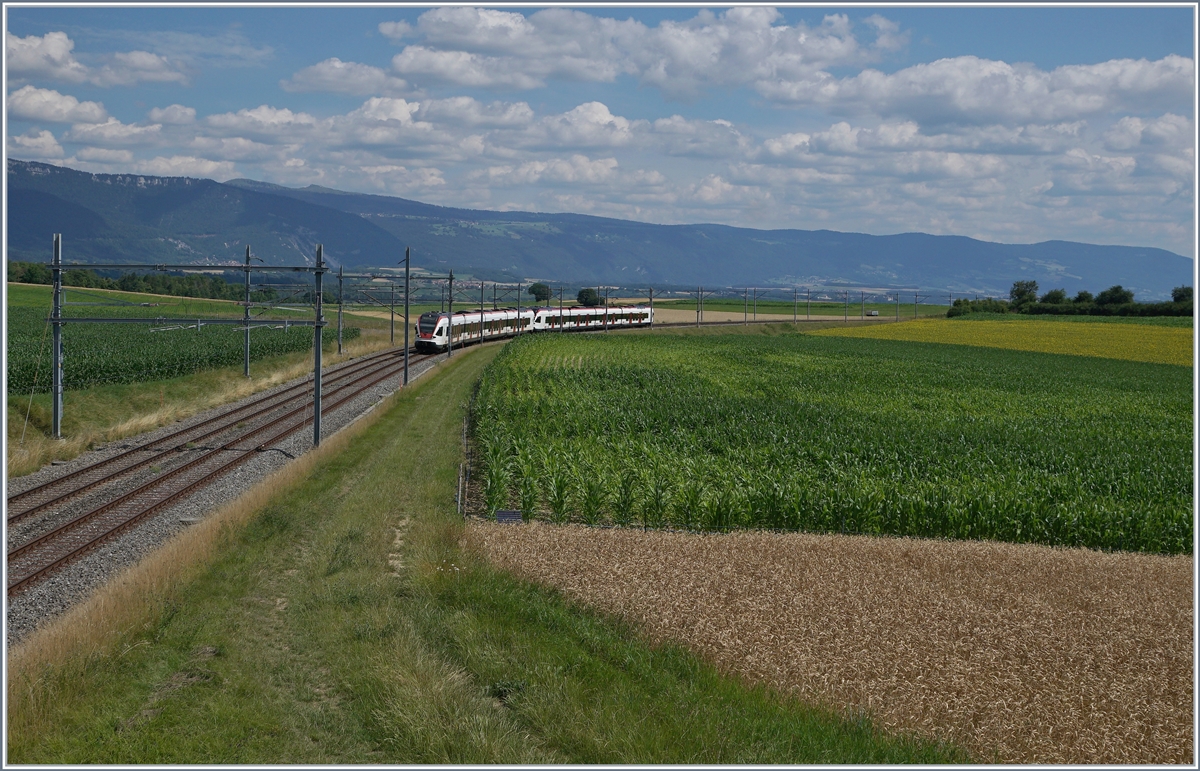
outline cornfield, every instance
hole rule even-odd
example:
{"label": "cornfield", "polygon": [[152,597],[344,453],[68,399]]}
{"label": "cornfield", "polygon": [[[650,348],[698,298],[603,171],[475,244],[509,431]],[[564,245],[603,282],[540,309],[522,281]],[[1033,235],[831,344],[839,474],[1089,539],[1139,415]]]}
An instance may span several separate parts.
{"label": "cornfield", "polygon": [[[206,369],[240,364],[243,359],[243,332],[231,326],[202,326],[198,333],[195,329],[153,332],[150,324],[71,324],[63,327],[64,385],[68,390],[97,385],[163,379],[189,374]],[[9,393],[49,392],[50,388],[51,352],[46,309],[10,306],[7,319],[7,386]],[[314,336],[310,327],[294,327],[288,330],[258,329],[251,331],[251,358],[256,360],[275,355],[311,349]],[[157,313],[153,309],[121,308],[121,315],[154,317]],[[326,344],[336,339],[336,328],[326,326],[321,337]],[[343,340],[355,339],[360,333],[357,328],[343,329]],[[187,319],[176,319],[181,324],[188,324]]]}
{"label": "cornfield", "polygon": [[616,335],[577,337],[533,336],[511,342],[487,369],[471,411],[483,513],[514,505],[531,518],[704,531],[751,529],[994,540],[1175,554],[1192,552],[1192,446],[1191,373],[1187,368],[973,347],[916,345],[904,342],[805,335],[684,337]]}
{"label": "cornfield", "polygon": [[[1068,317],[973,320],[968,315],[954,319],[928,319],[913,323],[820,330],[814,334],[979,346],[1189,366],[1193,360],[1191,319],[1170,318],[1171,326],[1160,323],[1116,323],[1094,320],[1101,317]],[[1173,326],[1178,321],[1189,322],[1184,326]]]}

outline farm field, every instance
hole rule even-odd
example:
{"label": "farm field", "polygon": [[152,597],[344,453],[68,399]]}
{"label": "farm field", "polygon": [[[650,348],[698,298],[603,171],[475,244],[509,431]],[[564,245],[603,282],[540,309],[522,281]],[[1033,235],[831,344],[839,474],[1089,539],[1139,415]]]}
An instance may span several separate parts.
{"label": "farm field", "polygon": [[[1193,529],[1191,371],[1188,367],[997,349],[827,335],[747,335],[665,336],[633,333],[619,336],[533,337],[511,342],[486,372],[472,410],[476,451],[471,491],[479,512],[512,507],[545,519],[692,530],[769,529],[975,539],[1190,555]],[[884,325],[867,331],[930,327],[948,321]],[[1105,325],[1106,330],[1173,333],[1181,330]]]}
{"label": "farm field", "polygon": [[1141,319],[1117,322],[1115,318],[1095,317],[1052,317],[1042,316],[1011,318],[992,316],[988,319],[967,321],[973,314],[951,319],[923,319],[918,322],[866,329],[822,330],[821,335],[988,347],[1188,366],[1193,363],[1193,338],[1190,318],[1159,321]]}
{"label": "farm field", "polygon": [[464,526],[452,495],[462,451],[458,437],[470,391],[496,346],[465,350],[232,505],[186,531],[171,545],[8,653],[7,758],[11,763],[207,764],[590,763],[594,764],[961,763],[970,758],[959,748],[880,730],[862,715],[849,717],[727,677],[680,645],[648,645],[633,627],[571,603],[555,592],[516,579],[460,547]]}
{"label": "farm field", "polygon": [[476,521],[468,526],[467,543],[497,566],[637,625],[656,644],[683,642],[728,673],[849,712],[861,711],[881,726],[952,740],[982,762],[1020,763],[1189,764],[1193,762],[1193,558],[1057,549],[1025,545],[854,536],[760,533],[698,534],[544,525],[515,526]]}
{"label": "farm field", "polygon": [[[137,325],[74,324],[63,327],[64,385],[69,391],[96,385],[164,379],[243,362],[243,332],[231,326],[221,326],[153,331],[186,324],[188,316],[241,317],[241,309],[229,302],[153,296],[153,306],[127,305],[67,306],[65,316],[167,318],[163,325]],[[7,341],[8,393],[50,392],[50,334],[47,319],[51,303],[50,287],[10,286],[8,294]],[[251,361],[312,348],[312,328],[296,327],[289,330],[257,329],[251,331]],[[67,288],[68,302],[148,302],[148,295]],[[279,310],[266,313],[264,318],[310,320],[312,315]],[[326,326],[322,336],[325,346],[336,340],[336,326]],[[343,340],[352,340],[361,332],[356,326],[343,329]]]}
{"label": "farm field", "polygon": [[[804,318],[810,307],[802,292],[796,305],[790,298],[785,300],[758,298],[757,311],[759,315],[777,315],[791,317],[795,310],[800,318]],[[865,307],[851,296],[849,303],[825,300],[812,300],[811,312],[814,317],[820,316],[841,317],[847,314],[852,318],[858,317]],[[948,306],[921,303],[917,305],[901,302],[899,306],[900,319],[912,319],[916,316],[923,317],[944,316]],[[710,312],[723,312],[745,314],[746,302],[741,298],[705,298],[704,307],[706,315]],[[696,299],[673,299],[665,300],[655,299],[655,309],[689,310],[694,314],[696,307]],[[866,302],[865,311],[877,310],[881,318],[895,319],[897,311],[896,303],[878,303]],[[753,314],[755,306],[752,298],[748,309]]]}

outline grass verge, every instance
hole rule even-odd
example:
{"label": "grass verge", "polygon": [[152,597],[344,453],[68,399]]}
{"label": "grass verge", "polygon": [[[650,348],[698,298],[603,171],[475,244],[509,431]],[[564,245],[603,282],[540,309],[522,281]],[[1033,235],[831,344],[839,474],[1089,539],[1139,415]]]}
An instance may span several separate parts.
{"label": "grass verge", "polygon": [[496,347],[468,351],[395,397],[392,406],[338,439],[240,502],[156,555],[12,652],[9,664],[9,761],[16,763],[628,762],[940,762],[965,760],[962,752],[914,739],[882,735],[865,718],[844,718],[729,679],[678,646],[648,647],[634,630],[568,603],[555,592],[518,581],[461,547],[464,525],[454,512],[453,492],[461,453],[457,440],[467,397]]}

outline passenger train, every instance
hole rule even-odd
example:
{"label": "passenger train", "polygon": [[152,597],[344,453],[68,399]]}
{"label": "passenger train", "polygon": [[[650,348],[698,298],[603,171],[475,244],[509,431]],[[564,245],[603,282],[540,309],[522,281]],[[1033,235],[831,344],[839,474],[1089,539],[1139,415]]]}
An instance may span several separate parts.
{"label": "passenger train", "polygon": [[652,322],[652,309],[644,306],[611,306],[607,307],[568,307],[564,308],[540,307],[512,309],[454,311],[453,315],[443,312],[426,312],[421,315],[416,325],[416,348],[418,352],[434,352],[446,350],[451,344],[455,347],[484,340],[514,336],[520,333],[559,330],[618,328],[634,326],[650,326]]}

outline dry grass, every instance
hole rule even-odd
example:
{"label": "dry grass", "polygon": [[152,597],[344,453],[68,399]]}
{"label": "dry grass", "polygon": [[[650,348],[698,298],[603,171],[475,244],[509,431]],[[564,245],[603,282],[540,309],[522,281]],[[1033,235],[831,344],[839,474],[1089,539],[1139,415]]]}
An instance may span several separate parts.
{"label": "dry grass", "polygon": [[475,522],[468,528],[466,540],[500,566],[640,624],[653,640],[683,640],[727,671],[837,707],[867,709],[882,726],[920,732],[961,743],[983,759],[1027,763],[1191,763],[1193,759],[1193,559],[989,543],[743,532],[723,536],[543,525],[509,526]]}
{"label": "dry grass", "polygon": [[318,464],[336,455],[387,411],[391,396],[363,418],[324,441],[321,446],[301,456],[213,514],[183,532],[136,565],[130,567],[66,613],[39,628],[8,652],[8,731],[28,736],[41,734],[54,701],[66,697],[91,663],[110,655],[160,615],[169,596],[212,559],[256,512],[282,492],[304,481]]}
{"label": "dry grass", "polygon": [[[33,472],[55,460],[69,460],[98,445],[137,435],[187,418],[198,413],[280,385],[312,371],[311,353],[279,357],[288,363],[273,367],[268,361],[266,371],[246,379],[238,367],[200,373],[175,380],[201,380],[208,386],[200,390],[187,389],[173,398],[164,398],[160,407],[130,415],[118,405],[102,404],[100,396],[93,400],[88,389],[66,393],[67,408],[78,423],[62,440],[54,440],[31,425],[25,431],[21,442],[26,400],[18,399],[10,405],[9,440],[7,444],[7,475],[13,477]],[[345,343],[343,355],[325,354],[323,363],[327,366],[390,347],[387,335],[367,334],[365,330],[361,336]],[[147,383],[125,387],[150,392],[151,401],[158,401],[160,383]],[[252,373],[263,370],[264,363],[252,364]]]}

